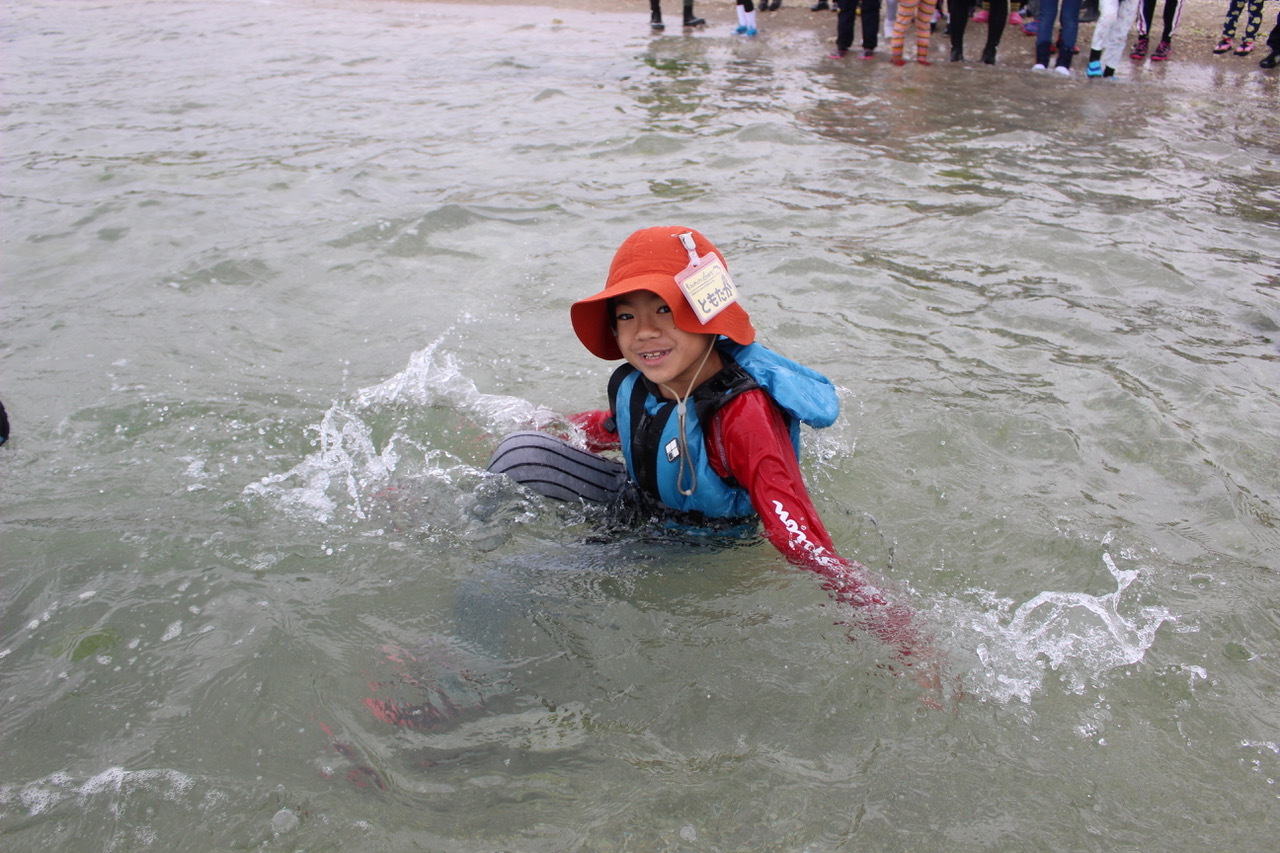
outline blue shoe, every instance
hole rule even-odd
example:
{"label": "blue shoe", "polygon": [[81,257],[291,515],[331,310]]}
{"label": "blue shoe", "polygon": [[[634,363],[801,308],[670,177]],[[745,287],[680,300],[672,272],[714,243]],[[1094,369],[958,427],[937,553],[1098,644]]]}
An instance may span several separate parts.
{"label": "blue shoe", "polygon": [[745,25],[741,25],[736,28],[734,32],[739,35],[745,35],[749,29]]}
{"label": "blue shoe", "polygon": [[747,27],[745,33],[746,37],[750,38],[758,36],[758,30],[754,27]]}
{"label": "blue shoe", "polygon": [[1086,75],[1091,78],[1096,77],[1101,77],[1103,73],[1103,70],[1101,62],[1095,60],[1088,63],[1086,71]]}

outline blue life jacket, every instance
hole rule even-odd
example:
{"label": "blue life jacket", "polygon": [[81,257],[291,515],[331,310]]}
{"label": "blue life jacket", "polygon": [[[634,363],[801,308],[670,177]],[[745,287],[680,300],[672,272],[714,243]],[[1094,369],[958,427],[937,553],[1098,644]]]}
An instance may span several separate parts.
{"label": "blue life jacket", "polygon": [[[758,343],[743,346],[722,338],[716,344],[725,367],[698,387],[688,398],[685,431],[685,472],[680,482],[680,444],[676,402],[662,397],[659,389],[630,364],[621,365],[609,382],[610,403],[628,473],[637,487],[669,508],[683,512],[699,512],[711,518],[737,518],[755,515],[747,491],[731,479],[722,479],[711,466],[706,447],[703,425],[721,408],[740,394],[760,387],[786,414],[794,451],[800,453],[800,422],[819,428],[830,426],[839,415],[839,401],[833,384],[825,376],[777,354]],[[691,486],[690,467],[696,474],[696,487],[689,496],[679,490]]]}

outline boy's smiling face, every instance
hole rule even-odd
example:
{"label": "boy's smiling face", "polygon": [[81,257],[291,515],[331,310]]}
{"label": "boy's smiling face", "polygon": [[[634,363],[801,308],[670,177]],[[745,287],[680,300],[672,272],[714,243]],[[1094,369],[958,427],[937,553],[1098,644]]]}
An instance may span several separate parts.
{"label": "boy's smiling face", "polygon": [[627,362],[641,371],[646,378],[663,387],[664,396],[671,399],[687,394],[699,384],[723,369],[721,359],[713,348],[715,335],[687,332],[677,328],[670,308],[662,297],[650,291],[641,290],[628,293],[613,300],[611,309],[619,348]]}

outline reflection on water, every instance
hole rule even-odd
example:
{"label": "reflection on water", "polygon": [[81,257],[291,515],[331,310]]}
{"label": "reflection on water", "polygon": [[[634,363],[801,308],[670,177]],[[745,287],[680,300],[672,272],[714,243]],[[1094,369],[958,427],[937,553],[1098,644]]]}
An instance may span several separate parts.
{"label": "reflection on water", "polygon": [[[659,850],[1268,849],[1280,764],[1270,648],[1280,539],[1277,366],[1280,151],[1274,75],[1173,62],[1106,88],[1003,69],[824,63],[811,35],[778,31],[747,45],[715,31],[651,37],[631,14],[293,0],[99,4],[11,3],[3,20],[5,225],[0,391],[16,430],[0,454],[1,832],[21,849]],[[848,642],[824,593],[767,547],[699,546],[638,536],[602,540],[589,518],[481,476],[495,436],[600,405],[609,366],[589,360],[567,330],[567,305],[598,287],[614,246],[632,229],[662,220],[695,224],[726,253],[764,340],[834,378],[845,408],[835,428],[806,436],[806,476],[839,546],[912,591],[967,692],[951,710],[933,713],[873,641]]]}

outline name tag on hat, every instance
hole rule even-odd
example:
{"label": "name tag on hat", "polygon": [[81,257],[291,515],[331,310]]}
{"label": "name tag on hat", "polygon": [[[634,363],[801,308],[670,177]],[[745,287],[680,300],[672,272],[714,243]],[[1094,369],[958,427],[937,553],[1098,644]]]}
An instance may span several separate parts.
{"label": "name tag on hat", "polygon": [[699,321],[704,325],[730,305],[738,301],[739,294],[727,269],[715,254],[708,254],[700,258],[675,276],[675,280],[687,299]]}

